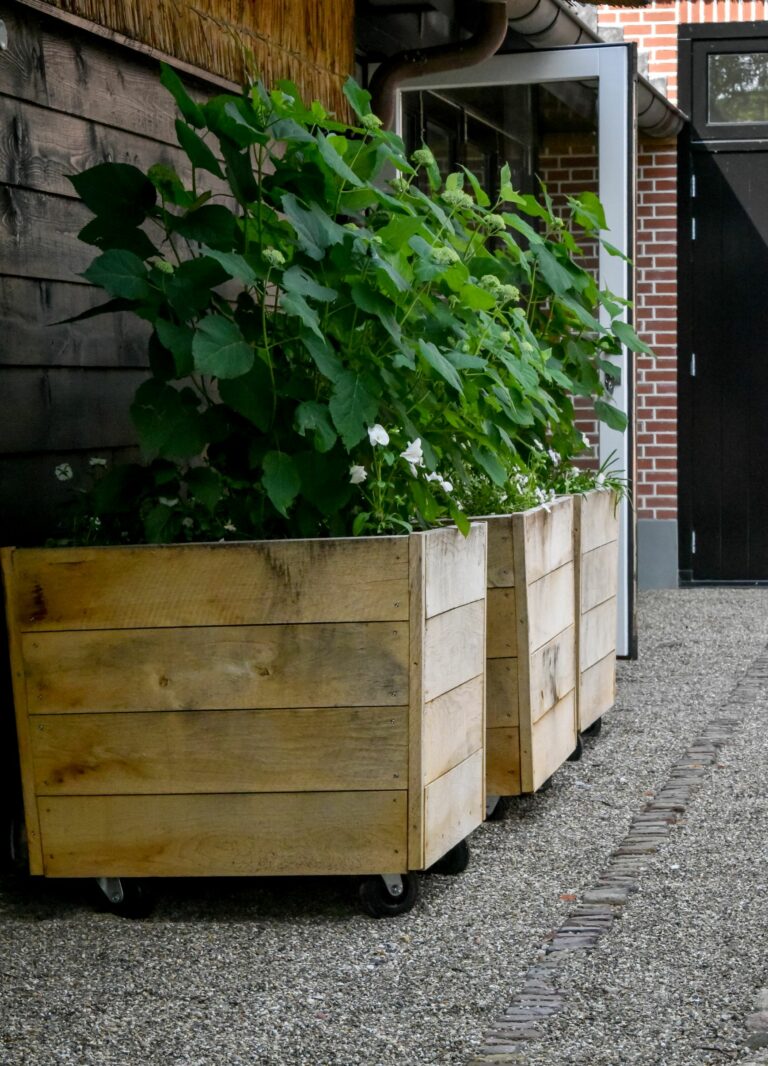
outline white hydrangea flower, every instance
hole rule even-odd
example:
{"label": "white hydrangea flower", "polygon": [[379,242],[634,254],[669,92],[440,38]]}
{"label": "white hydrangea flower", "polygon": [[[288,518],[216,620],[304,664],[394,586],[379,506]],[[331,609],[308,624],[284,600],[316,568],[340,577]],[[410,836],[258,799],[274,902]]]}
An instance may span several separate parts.
{"label": "white hydrangea flower", "polygon": [[605,483],[605,477],[603,473],[598,473],[595,480],[597,485],[602,487]]}
{"label": "white hydrangea flower", "polygon": [[408,443],[406,450],[399,454],[409,465],[413,476],[417,476],[417,467],[424,467],[424,462],[423,451],[420,438],[417,438],[413,441]]}
{"label": "white hydrangea flower", "polygon": [[354,485],[363,483],[367,478],[367,470],[361,465],[354,465],[350,467],[350,483]]}
{"label": "white hydrangea flower", "polygon": [[91,456],[88,461],[89,466],[94,467],[107,467],[107,459],[102,457]]}
{"label": "white hydrangea flower", "polygon": [[449,206],[458,207],[472,207],[474,202],[471,196],[463,190],[455,189],[450,189],[443,192],[443,199]]}
{"label": "white hydrangea flower", "polygon": [[271,246],[264,249],[262,255],[263,259],[272,267],[280,267],[284,266],[286,261],[283,253]]}
{"label": "white hydrangea flower", "polygon": [[72,466],[68,463],[61,463],[54,468],[54,475],[58,480],[63,482],[71,480],[74,476]]}
{"label": "white hydrangea flower", "polygon": [[179,502],[178,498],[169,498],[161,496],[158,499],[158,503],[169,508],[174,508]]}
{"label": "white hydrangea flower", "polygon": [[412,156],[412,160],[418,165],[429,166],[435,162],[433,154],[429,148],[424,147],[415,151]]}
{"label": "white hydrangea flower", "polygon": [[388,434],[384,427],[379,424],[374,424],[373,426],[368,428],[368,432],[369,440],[372,446],[380,445],[385,446],[388,444],[390,439]]}
{"label": "white hydrangea flower", "polygon": [[194,526],[194,522],[191,517],[187,516],[182,519],[182,525],[186,528],[190,529]]}
{"label": "white hydrangea flower", "polygon": [[506,228],[506,224],[502,216],[492,213],[485,216],[483,220],[484,227],[493,233],[499,232]]}
{"label": "white hydrangea flower", "polygon": [[459,261],[459,255],[455,250],[449,246],[440,246],[432,248],[432,257],[435,262],[440,265],[451,265]]}
{"label": "white hydrangea flower", "polygon": [[448,494],[452,493],[453,489],[453,483],[446,479],[441,479],[440,483],[443,490]]}
{"label": "white hydrangea flower", "polygon": [[230,521],[225,523],[223,528],[229,532],[236,532],[236,528],[234,524]]}
{"label": "white hydrangea flower", "polygon": [[374,131],[378,129],[382,126],[382,120],[372,113],[362,116],[360,119],[360,125],[365,129],[369,131]]}
{"label": "white hydrangea flower", "polygon": [[551,460],[554,466],[558,466],[561,460],[561,456],[554,449],[550,448],[547,453]]}

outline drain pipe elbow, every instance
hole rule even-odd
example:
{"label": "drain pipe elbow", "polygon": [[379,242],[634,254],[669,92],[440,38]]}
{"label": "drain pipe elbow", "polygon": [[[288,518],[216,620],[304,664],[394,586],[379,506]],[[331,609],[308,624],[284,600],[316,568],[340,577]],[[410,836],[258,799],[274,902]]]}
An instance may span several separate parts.
{"label": "drain pipe elbow", "polygon": [[477,5],[478,23],[474,33],[464,41],[422,49],[416,49],[398,53],[384,61],[374,73],[370,85],[372,111],[381,119],[384,128],[392,128],[395,117],[395,103],[397,90],[403,81],[420,75],[460,69],[473,66],[493,56],[505,41],[508,27],[506,0],[484,0]]}

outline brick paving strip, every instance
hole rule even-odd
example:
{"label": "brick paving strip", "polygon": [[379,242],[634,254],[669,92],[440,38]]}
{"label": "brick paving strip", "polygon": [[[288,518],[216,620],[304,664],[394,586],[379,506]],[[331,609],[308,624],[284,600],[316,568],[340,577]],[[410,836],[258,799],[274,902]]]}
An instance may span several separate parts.
{"label": "brick paving strip", "polygon": [[[467,1066],[502,1066],[523,1063],[526,1044],[542,1037],[541,1023],[564,1009],[568,998],[557,987],[557,975],[560,962],[566,952],[592,950],[639,886],[639,878],[648,860],[667,840],[672,829],[682,820],[694,790],[702,781],[716,762],[719,749],[733,736],[747,707],[768,682],[768,653],[763,653],[753,663],[727,699],[728,714],[712,719],[673,766],[666,782],[632,819],[629,832],[612,854],[609,864],[560,926],[549,934],[542,945],[544,956],[527,970],[522,989],[508,1008],[485,1032],[482,1045]],[[766,1007],[750,1017],[748,1046],[754,1049],[768,1047],[768,1003],[767,999],[755,1005]],[[768,1058],[761,1058],[754,1062],[768,1062]]]}

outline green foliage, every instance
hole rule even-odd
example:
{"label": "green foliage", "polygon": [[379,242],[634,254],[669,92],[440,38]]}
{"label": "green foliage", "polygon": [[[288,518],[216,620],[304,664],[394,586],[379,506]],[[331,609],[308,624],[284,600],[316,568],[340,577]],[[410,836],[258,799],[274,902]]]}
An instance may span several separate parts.
{"label": "green foliage", "polygon": [[[571,200],[571,222],[556,218],[549,199],[518,195],[503,168],[496,203],[466,169],[442,179],[430,150],[420,149],[408,160],[399,137],[380,128],[366,92],[350,81],[344,91],[359,121],[350,128],[332,120],[317,102],[306,105],[289,82],[268,93],[261,84],[198,105],[168,67],[161,77],[182,111],[175,128],[192,180],[159,163],[144,173],[123,164],[100,164],[72,181],[95,217],[80,234],[100,252],[84,275],[113,297],[103,310],[130,308],[153,326],[150,355],[153,378],[139,388],[132,410],[145,462],[105,475],[89,497],[102,535],[161,540],[391,532],[423,527],[448,516],[467,526],[456,502],[474,481],[505,487],[540,444],[568,458],[582,448],[574,423],[573,396],[592,397],[597,414],[618,428],[624,421],[605,393],[601,377],[623,342],[645,351],[630,328],[618,320],[623,310],[579,264],[574,225],[592,236],[605,222],[599,202],[590,193]],[[601,304],[614,321],[611,327],[598,321]]]}

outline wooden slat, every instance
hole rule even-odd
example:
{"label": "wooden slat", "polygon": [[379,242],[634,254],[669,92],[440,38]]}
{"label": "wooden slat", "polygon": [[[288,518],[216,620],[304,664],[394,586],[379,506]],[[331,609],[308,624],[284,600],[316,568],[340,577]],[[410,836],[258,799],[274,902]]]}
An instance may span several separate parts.
{"label": "wooden slat", "polygon": [[609,490],[595,490],[577,498],[577,505],[580,509],[580,514],[578,519],[580,548],[582,554],[618,538],[619,511],[616,494]]}
{"label": "wooden slat", "polygon": [[[20,765],[22,789],[28,845],[30,873],[38,875],[43,873],[43,864],[41,834],[36,800],[32,759],[31,732],[27,709],[27,694],[23,656],[18,631],[11,625],[8,632],[10,667]],[[12,616],[11,608],[15,597],[16,586],[12,551],[0,548],[0,565],[2,569],[3,589],[7,615]]]}
{"label": "wooden slat", "polygon": [[493,727],[487,729],[486,737],[487,749],[486,790],[489,795],[510,796],[519,795],[521,791],[520,758],[520,747],[519,732],[517,728]]}
{"label": "wooden slat", "polygon": [[94,216],[81,201],[50,196],[36,191],[0,185],[0,274],[32,278],[77,282],[78,278],[99,252],[95,249],[79,241],[76,234]]}
{"label": "wooden slat", "polygon": [[[529,649],[535,651],[569,626],[574,624],[575,614],[574,566],[571,562],[542,577],[527,587],[527,603],[528,617],[527,621]],[[518,648],[524,647],[519,641]]]}
{"label": "wooden slat", "polygon": [[484,749],[477,752],[442,776],[429,784],[425,790],[425,865],[430,866],[449,850],[466,837],[483,821],[485,813],[485,756]]}
{"label": "wooden slat", "polygon": [[484,743],[484,678],[480,676],[426,704],[424,710],[423,769],[423,783],[427,784],[443,774],[481,748]]}
{"label": "wooden slat", "polygon": [[487,728],[517,726],[519,721],[518,658],[508,658],[506,659],[488,659],[486,665],[487,691]]}
{"label": "wooden slat", "polygon": [[581,673],[578,704],[579,720],[579,730],[583,731],[614,706],[616,697],[616,660],[615,653],[611,652],[604,658],[585,670]]}
{"label": "wooden slat", "polygon": [[616,596],[618,583],[618,541],[611,541],[581,556],[580,609],[582,614],[603,602]]}
{"label": "wooden slat", "polygon": [[573,497],[561,497],[547,504],[523,513],[522,518],[525,530],[526,574],[529,585],[573,560]]}
{"label": "wooden slat", "polygon": [[514,588],[488,588],[487,593],[487,659],[513,657],[517,655],[516,601]]}
{"label": "wooden slat", "polygon": [[483,673],[485,664],[485,600],[483,599],[429,619],[426,623],[424,655],[424,701],[428,702],[471,679]]}
{"label": "wooden slat", "polygon": [[320,624],[312,625],[276,625],[30,633],[22,638],[30,713],[51,713],[165,710],[226,709],[344,706],[398,706],[406,702],[408,690],[408,625],[403,623]]}
{"label": "wooden slat", "polygon": [[533,728],[530,760],[526,760],[524,753],[522,760],[522,785],[525,792],[537,790],[567,759],[576,746],[577,740],[577,729],[575,703],[575,693],[571,692],[543,717],[538,720]]}
{"label": "wooden slat", "polygon": [[486,580],[486,527],[484,523],[473,523],[467,538],[452,527],[430,531],[425,545],[426,586],[426,619],[481,599],[485,596]]}
{"label": "wooden slat", "polygon": [[404,788],[407,782],[408,762],[407,707],[383,708],[373,707],[246,711],[156,712],[152,713],[36,716],[30,735],[37,796],[243,792],[332,791]]}
{"label": "wooden slat", "polygon": [[610,599],[581,616],[581,634],[579,646],[579,666],[582,672],[615,650],[616,644],[616,599]]}
{"label": "wooden slat", "polygon": [[488,530],[488,588],[498,588],[515,587],[515,557],[513,539],[513,525],[511,516],[498,516],[485,519]]}
{"label": "wooden slat", "polygon": [[408,539],[408,573],[409,645],[408,650],[409,736],[408,819],[408,864],[410,869],[421,869],[424,865],[424,793],[423,789],[424,769],[424,718],[425,632],[426,566],[425,561],[427,537],[412,534]]}
{"label": "wooden slat", "polygon": [[570,692],[574,690],[577,682],[575,625],[571,625],[531,655],[530,670],[530,709],[531,719],[534,723]]}
{"label": "wooden slat", "polygon": [[20,550],[14,559],[18,576],[17,623],[24,631],[211,625],[244,625],[277,623],[406,620],[408,616],[408,537],[363,538],[186,545]]}
{"label": "wooden slat", "polygon": [[353,874],[406,871],[407,865],[406,791],[364,791],[246,795],[49,797],[40,800],[46,875],[56,877],[100,877],[208,876],[318,874]]}

